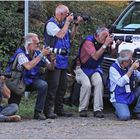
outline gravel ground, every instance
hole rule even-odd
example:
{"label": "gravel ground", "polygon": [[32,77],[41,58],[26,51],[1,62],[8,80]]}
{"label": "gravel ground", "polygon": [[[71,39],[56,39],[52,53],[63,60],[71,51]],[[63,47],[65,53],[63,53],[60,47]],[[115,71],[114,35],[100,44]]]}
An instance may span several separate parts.
{"label": "gravel ground", "polygon": [[79,117],[78,113],[75,113],[74,116],[69,118],[61,117],[54,120],[48,119],[44,121],[41,121],[25,119],[18,123],[1,123],[0,126],[0,139],[102,139],[100,138],[109,139],[136,139],[140,138],[140,121],[138,120],[132,120],[124,122],[120,121],[117,120],[113,114],[114,113],[105,112],[105,118],[103,119],[94,118],[91,111],[90,113],[89,111],[89,117],[85,118],[83,118]]}

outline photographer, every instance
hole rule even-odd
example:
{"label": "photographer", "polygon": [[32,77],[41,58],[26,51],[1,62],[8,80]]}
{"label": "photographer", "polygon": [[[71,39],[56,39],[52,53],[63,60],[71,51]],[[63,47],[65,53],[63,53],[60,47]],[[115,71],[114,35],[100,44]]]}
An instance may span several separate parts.
{"label": "photographer", "polygon": [[[68,117],[72,115],[72,114],[64,112],[63,105],[63,98],[65,94],[67,86],[67,80],[66,73],[68,65],[68,54],[64,56],[62,55],[56,55],[56,63],[55,70],[53,71],[48,71],[48,93],[46,98],[46,102],[44,110],[44,112],[47,118],[49,118],[53,119],[57,117],[57,115],[59,116],[63,116]],[[60,5],[56,7],[55,12],[55,17],[53,17],[46,22],[44,35],[45,39],[45,43],[46,47],[49,46],[53,48],[66,48],[69,53],[70,49],[70,39],[75,37],[79,23],[82,21],[82,17],[77,17],[76,21],[73,25],[73,28],[71,32],[69,32],[69,27],[71,23],[72,23],[74,19],[73,14],[70,14],[68,7],[64,5]],[[53,104],[54,106],[54,112],[53,109]]]}
{"label": "photographer", "polygon": [[[94,35],[90,35],[86,37],[86,38],[82,43],[80,47],[78,57],[80,61],[80,65],[76,67],[75,71],[74,71],[76,75],[76,81],[82,85],[80,89],[80,94],[79,107],[80,117],[87,117],[87,113],[89,102],[89,101],[91,94],[94,95],[94,103],[93,107],[94,113],[94,117],[102,118],[104,117],[103,110],[103,83],[101,75],[102,75],[102,70],[100,66],[101,63],[103,59],[105,50],[110,46],[113,41],[109,33],[109,30],[105,27],[99,27],[96,31]],[[94,86],[94,93],[91,93],[91,87]]]}
{"label": "photographer", "polygon": [[[16,70],[18,71],[22,71],[24,80],[25,83],[27,88],[31,88],[31,90],[37,90],[38,92],[34,112],[34,119],[41,120],[45,120],[46,118],[43,113],[44,106],[45,102],[46,94],[47,96],[48,85],[46,81],[42,80],[42,78],[40,74],[40,71],[41,67],[45,65],[46,66],[49,68],[56,64],[54,62],[48,63],[49,62],[45,60],[46,58],[47,55],[50,54],[50,50],[47,48],[45,48],[41,50],[40,41],[38,35],[34,33],[29,33],[25,36],[24,41],[24,45],[17,49],[15,53],[10,60],[9,65],[7,69],[9,68],[9,72],[10,71],[13,69],[11,68],[13,63],[16,58],[17,55],[18,57],[18,62],[16,66]],[[16,94],[12,92],[11,96],[9,100],[9,103],[17,103],[19,106],[19,104],[21,100],[21,96],[17,95]],[[39,52],[39,54],[36,54],[36,52]],[[44,58],[45,56],[45,59]]]}
{"label": "photographer", "polygon": [[[0,122],[17,122],[21,120],[21,117],[19,115],[15,115],[18,110],[18,106],[15,104],[11,104],[4,106],[0,106]],[[10,94],[11,94],[10,90],[8,88],[5,83],[5,78],[4,76],[0,76],[0,105],[1,103],[2,97],[4,97],[8,99],[10,98]]]}
{"label": "photographer", "polygon": [[136,60],[133,64],[132,61],[132,52],[129,50],[122,50],[120,53],[118,58],[116,62],[111,65],[109,72],[109,83],[111,96],[110,100],[113,105],[115,109],[115,112],[119,120],[125,121],[130,119],[132,116],[130,109],[130,106],[133,105],[133,106],[135,105],[133,112],[133,114],[136,119],[140,119],[140,87],[135,87],[135,81],[137,77],[137,80],[140,80],[140,73],[137,69],[140,65],[138,60]]}

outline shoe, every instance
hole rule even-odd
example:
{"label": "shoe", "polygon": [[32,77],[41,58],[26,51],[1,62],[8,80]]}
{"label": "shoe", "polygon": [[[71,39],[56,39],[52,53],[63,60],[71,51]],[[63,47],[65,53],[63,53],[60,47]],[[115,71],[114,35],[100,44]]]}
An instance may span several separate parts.
{"label": "shoe", "polygon": [[52,112],[49,113],[45,115],[47,119],[53,119],[57,118],[57,114],[56,114]]}
{"label": "shoe", "polygon": [[95,111],[94,113],[94,117],[100,118],[104,118],[104,115],[102,111]]}
{"label": "shoe", "polygon": [[54,112],[58,115],[56,116],[65,117],[70,117],[74,114],[70,113],[67,113],[63,111],[61,112]]}
{"label": "shoe", "polygon": [[80,111],[79,115],[81,116],[79,117],[87,117],[87,111],[85,110],[81,111]]}
{"label": "shoe", "polygon": [[136,119],[140,120],[140,112],[136,113],[137,112],[133,113],[133,118]]}
{"label": "shoe", "polygon": [[17,122],[21,121],[21,117],[18,115],[11,115],[13,116],[8,116],[8,118],[7,122]]}
{"label": "shoe", "polygon": [[42,120],[46,120],[46,118],[44,114],[39,112],[35,112],[33,119]]}

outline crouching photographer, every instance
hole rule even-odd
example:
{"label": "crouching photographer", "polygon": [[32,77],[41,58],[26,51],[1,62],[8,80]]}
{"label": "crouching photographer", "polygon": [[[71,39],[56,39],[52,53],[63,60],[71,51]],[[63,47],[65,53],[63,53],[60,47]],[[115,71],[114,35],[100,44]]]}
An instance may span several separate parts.
{"label": "crouching photographer", "polygon": [[[14,115],[16,114],[18,110],[18,106],[17,105],[13,103],[14,104],[10,104],[3,106],[0,105],[0,122],[17,122],[21,120],[21,117],[18,115]],[[8,88],[5,83],[5,78],[6,80],[5,76],[0,76],[0,103],[1,105],[2,97],[4,97],[8,99],[10,98],[10,94],[11,94],[10,90]]]}
{"label": "crouching photographer", "polygon": [[[137,119],[140,119],[140,87],[135,87],[135,81],[136,77],[139,81],[140,79],[140,72],[137,70],[140,65],[138,60],[137,60],[133,62],[132,59],[132,52],[129,50],[122,50],[120,53],[118,58],[116,62],[111,65],[109,72],[109,86],[111,98],[110,100],[113,105],[115,109],[116,114],[118,119],[124,121],[131,119],[132,116]],[[134,107],[133,112],[131,115],[131,111],[130,107]]]}
{"label": "crouching photographer", "polygon": [[[43,60],[45,56],[46,60],[48,55],[50,54],[50,50],[47,48],[40,49],[42,48],[40,44],[39,36],[37,34],[33,33],[28,33],[24,38],[24,40],[22,46],[17,49],[14,54],[11,58],[8,64],[7,71],[9,70],[10,71],[14,72],[14,78],[12,79],[17,79],[16,76],[18,72],[20,76],[17,78],[23,79],[22,81],[25,86],[26,86],[26,90],[32,91],[36,90],[38,94],[37,94],[35,106],[34,110],[34,114],[33,118],[39,120],[45,120],[46,118],[43,113],[44,106],[48,88],[48,85],[46,81],[41,78],[40,71],[41,67],[46,67],[49,69],[51,69],[55,63],[56,62],[49,62],[45,61],[45,64]],[[11,90],[11,96],[9,100],[9,103],[15,103],[19,105],[22,97],[22,94],[19,95],[19,94],[14,91]],[[36,51],[41,51],[39,55],[35,55]],[[14,64],[14,63],[16,63],[15,67]]]}

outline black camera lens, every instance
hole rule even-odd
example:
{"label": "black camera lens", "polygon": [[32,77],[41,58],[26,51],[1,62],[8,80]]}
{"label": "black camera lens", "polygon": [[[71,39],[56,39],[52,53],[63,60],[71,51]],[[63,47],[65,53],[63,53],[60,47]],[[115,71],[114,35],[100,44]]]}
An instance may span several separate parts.
{"label": "black camera lens", "polygon": [[84,21],[89,21],[90,20],[90,16],[84,15],[74,15],[74,20],[77,20],[78,16],[81,16],[82,17]]}

